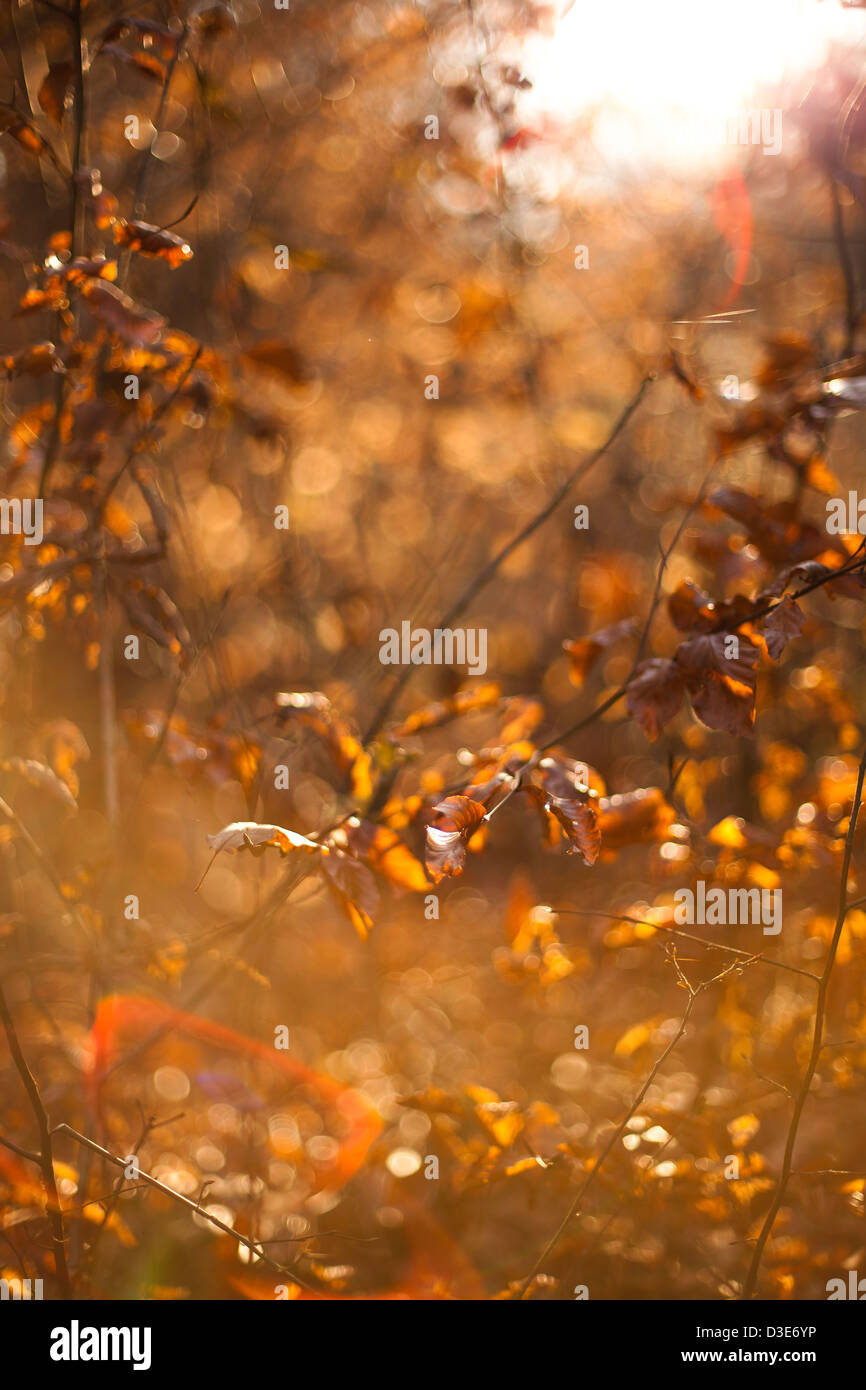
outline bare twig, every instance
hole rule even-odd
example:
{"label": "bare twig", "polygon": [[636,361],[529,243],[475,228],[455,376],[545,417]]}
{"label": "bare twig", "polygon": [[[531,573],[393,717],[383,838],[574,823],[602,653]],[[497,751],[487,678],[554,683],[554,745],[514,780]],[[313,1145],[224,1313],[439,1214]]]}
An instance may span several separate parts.
{"label": "bare twig", "polygon": [[822,1051],[828,991],[848,908],[848,877],[853,851],[854,836],[861,804],[866,763],[866,747],[860,761],[845,847],[841,876],[837,917],[823,972],[819,980],[815,1008],[812,1044],[809,1059],[794,1104],[787,1136],[781,1169],[772,1201],[755,1244],[751,1262],[741,1295],[743,1301],[753,1298],[764,1251],[783,1201],[792,1169],[794,1151],[801,1119]]}
{"label": "bare twig", "polygon": [[26,1091],[39,1130],[40,1150],[38,1154],[25,1154],[33,1161],[39,1162],[45,1191],[47,1216],[50,1225],[56,1272],[62,1299],[72,1298],[72,1289],[67,1261],[64,1225],[55,1176],[50,1124],[36,1082],[23,1054],[11,1014],[1,984],[0,986],[0,1019],[3,1023],[13,1061]]}
{"label": "bare twig", "polygon": [[[279,1273],[285,1275],[311,1292],[317,1292],[299,1277],[295,1271],[274,1261],[260,1245],[248,1238],[201,1206],[199,1201],[194,1202],[137,1166],[137,1176],[141,1182],[154,1188],[200,1217],[247,1248],[260,1260]],[[76,1142],[115,1166],[125,1171],[129,1161],[113,1153],[66,1124],[61,1124],[52,1132],[66,1134]]]}
{"label": "bare twig", "polygon": [[[576,482],[587,474],[590,470],[610,449],[638,408],[649,386],[656,378],[656,373],[649,373],[642,381],[639,387],[616,421],[605,441],[573,470],[540,510],[483,568],[466,587],[456,601],[434,626],[445,629],[460,616],[480,591],[491,581],[503,564],[524,542],[530,538],[557,509]],[[416,667],[409,665],[404,668],[376,713],[363,738],[365,744],[369,743],[377,734],[388,717],[398,697],[413,676]]]}
{"label": "bare twig", "polygon": [[793,973],[804,976],[817,984],[820,977],[809,971],[761,954],[755,955],[736,947],[732,947],[716,941],[707,939],[671,926],[621,913],[608,913],[591,909],[558,908],[552,907],[550,911],[560,915],[600,918],[613,921],[627,921],[635,924],[649,926],[658,931],[692,941],[709,949],[736,955],[743,963],[747,961],[769,965]]}

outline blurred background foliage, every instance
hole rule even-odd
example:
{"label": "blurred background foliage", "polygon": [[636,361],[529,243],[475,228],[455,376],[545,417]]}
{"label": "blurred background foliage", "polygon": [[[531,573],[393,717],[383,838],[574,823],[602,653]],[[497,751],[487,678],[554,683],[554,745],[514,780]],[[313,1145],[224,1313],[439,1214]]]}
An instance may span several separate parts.
{"label": "blurred background foliage", "polygon": [[[683,975],[701,990],[690,1023],[532,1287],[535,1297],[735,1297],[778,1170],[790,1106],[809,1051],[815,987],[831,937],[864,722],[858,587],[824,586],[803,601],[804,627],[775,662],[761,652],[753,735],[708,728],[686,705],[653,741],[621,702],[559,741],[631,677],[640,627],[655,616],[642,657],[672,657],[682,630],[665,600],[650,609],[663,551],[660,600],[690,581],[717,602],[760,592],[796,563],[844,564],[858,543],[825,535],[825,500],[859,484],[863,244],[862,14],[835,38],[821,63],[750,100],[784,113],[783,152],[701,145],[681,161],[699,111],[657,128],[628,87],[619,96],[633,123],[617,134],[612,96],[566,112],[546,101],[544,57],[564,42],[555,9],[514,0],[350,3],[120,4],[18,1],[3,11],[1,227],[3,494],[45,499],[43,544],[0,536],[0,971],[19,1035],[48,1112],[192,1197],[293,1271],[285,1279],[158,1193],[132,1190],[105,1206],[116,1173],[64,1137],[56,1162],[75,1292],[94,1298],[207,1297],[341,1296],[494,1298],[518,1290],[683,1015]],[[864,912],[851,912],[839,947],[828,1032],[788,1194],[763,1261],[765,1298],[822,1298],[826,1280],[863,1260]],[[436,884],[423,871],[425,829],[439,800],[552,742],[556,758],[588,764],[601,809],[601,855],[567,854],[569,835],[514,800],[473,838],[463,873]],[[489,632],[487,675],[421,667],[374,730],[393,673],[378,661],[380,629],[436,622],[610,432],[645,377],[653,377],[627,427],[557,509],[473,596],[460,622]],[[668,937],[673,889],[695,879],[784,890],[783,934],[724,928],[729,955]],[[54,1275],[37,1169],[0,1149],[0,1264],[5,1274]],[[212,858],[206,837],[237,821],[277,825],[331,846],[331,869],[313,877],[268,848]],[[3,1136],[30,1148],[34,1121],[9,1054],[0,1056]],[[633,634],[589,653],[580,640],[632,618]],[[697,76],[714,66],[711,30],[685,56]],[[677,6],[659,7],[658,50],[676,43]],[[752,494],[755,514],[703,492],[707,484]],[[753,55],[748,19],[717,18],[736,27],[745,71]],[[413,723],[417,709],[496,685]],[[596,56],[616,78],[618,54],[605,42]],[[279,1025],[290,1029],[288,1053],[270,1046]],[[859,836],[850,888],[863,887]]]}

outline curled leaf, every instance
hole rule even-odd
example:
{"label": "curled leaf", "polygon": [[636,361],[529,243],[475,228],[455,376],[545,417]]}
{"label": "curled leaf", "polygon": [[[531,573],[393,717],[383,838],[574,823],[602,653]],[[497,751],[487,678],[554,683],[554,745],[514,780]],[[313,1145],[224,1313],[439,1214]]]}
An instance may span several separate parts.
{"label": "curled leaf", "polygon": [[293,850],[301,850],[308,853],[322,853],[322,846],[297,833],[276,825],[247,822],[236,822],[228,825],[216,834],[207,836],[209,846],[217,853],[224,851],[234,852],[247,848],[261,852],[269,846],[278,847],[284,855]]}
{"label": "curled leaf", "polygon": [[425,862],[429,872],[436,883],[446,876],[453,876],[462,873],[469,841],[485,817],[485,808],[479,801],[464,795],[454,795],[446,798],[433,808],[436,818],[435,823],[427,826]]}
{"label": "curled leaf", "polygon": [[[598,824],[597,799],[583,780],[581,765],[565,763],[552,757],[544,757],[531,774],[531,781],[526,790],[546,814],[555,820],[564,833],[568,844],[568,852],[580,854],[586,864],[594,864],[598,858],[601,842]],[[549,843],[555,842],[549,835]]]}
{"label": "curled leaf", "polygon": [[101,320],[110,332],[130,346],[151,346],[160,339],[166,326],[166,320],[161,316],[143,307],[119,290],[99,278],[87,282],[82,289],[82,294],[94,316]]}
{"label": "curled leaf", "polygon": [[144,222],[118,219],[114,224],[113,234],[115,242],[145,256],[166,260],[172,268],[176,268],[185,261],[192,258],[193,252],[188,243],[181,237],[172,232]]}
{"label": "curled leaf", "polygon": [[740,735],[748,735],[753,732],[755,712],[756,674],[758,650],[745,636],[721,632],[710,635],[697,636],[679,646],[676,656],[676,664],[683,673],[695,714],[710,728]]}
{"label": "curled leaf", "polygon": [[787,594],[762,623],[762,630],[770,657],[777,661],[788,642],[801,633],[805,620],[805,614],[795,601]]}
{"label": "curled leaf", "polygon": [[664,727],[679,712],[684,692],[684,675],[674,662],[665,658],[651,658],[642,662],[628,686],[626,697],[628,711],[641,725],[650,741],[656,741]]}
{"label": "curled leaf", "polygon": [[590,670],[604,651],[620,640],[633,634],[636,627],[635,619],[627,619],[600,630],[588,637],[565,641],[562,646],[569,658],[569,674],[572,684],[580,688]]}

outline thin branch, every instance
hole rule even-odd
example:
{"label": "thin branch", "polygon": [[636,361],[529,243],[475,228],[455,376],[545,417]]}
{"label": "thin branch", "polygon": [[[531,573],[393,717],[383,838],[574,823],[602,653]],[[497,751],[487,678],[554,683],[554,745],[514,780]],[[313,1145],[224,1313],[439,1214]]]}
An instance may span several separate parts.
{"label": "thin branch", "polygon": [[655,1062],[638,1094],[626,1114],[613,1131],[597,1160],[581,1185],[563,1219],[535,1262],[519,1291],[518,1296],[521,1300],[535,1277],[558,1243],[574,1218],[578,1215],[586,1194],[614,1148],[625,1132],[629,1121],[639,1108],[659,1071],[684,1034],[700,989],[690,992],[687,1006],[674,1036]]}
{"label": "thin branch", "polygon": [[[72,11],[59,10],[73,25],[73,59],[74,127],[71,166],[70,206],[69,215],[70,259],[74,259],[78,252],[78,234],[81,211],[81,191],[78,177],[82,151],[85,124],[83,54],[82,0],[74,0]],[[58,375],[55,387],[55,401],[51,430],[46,446],[37,495],[44,498],[50,473],[54,465],[61,440],[61,421],[69,390],[70,376],[68,372]],[[61,325],[61,316],[57,314],[57,324]]]}
{"label": "thin branch", "polygon": [[844,225],[844,215],[837,182],[831,172],[830,181],[833,210],[833,230],[840,266],[844,278],[846,307],[846,332],[844,356],[849,356],[853,350],[855,334],[859,318],[857,280]]}
{"label": "thin branch", "polygon": [[[576,724],[558,733],[544,745],[545,750],[573,736],[594,722],[621,701],[626,695],[634,672],[633,669],[616,690]],[[802,587],[789,596],[793,602],[842,577],[859,571],[863,572],[866,565],[866,557],[862,553],[866,542],[865,538],[844,564]],[[747,624],[759,621],[774,611],[784,599],[784,595],[779,600],[754,611],[734,623],[726,623],[709,630],[709,634],[721,631],[734,633]]]}
{"label": "thin branch", "polygon": [[[279,1273],[285,1275],[311,1292],[318,1292],[300,1279],[293,1270],[274,1261],[262,1247],[202,1207],[199,1201],[194,1202],[137,1166],[137,1176],[141,1182],[154,1188],[200,1217],[251,1251],[257,1258]],[[113,1153],[66,1124],[59,1124],[52,1133],[64,1133],[76,1142],[115,1166],[125,1171],[129,1161]]]}
{"label": "thin branch", "polygon": [[818,987],[811,1052],[795,1101],[788,1131],[781,1170],[773,1198],[755,1245],[750,1266],[741,1294],[742,1300],[750,1300],[754,1294],[763,1254],[785,1195],[793,1164],[793,1155],[801,1119],[822,1052],[829,985],[848,909],[848,877],[853,851],[854,836],[861,804],[866,766],[866,747],[860,761],[856,786],[846,840],[841,876],[838,909],[834,932]]}
{"label": "thin branch", "polygon": [[820,977],[809,971],[761,954],[755,955],[739,948],[728,946],[720,942],[707,940],[695,934],[683,931],[682,929],[621,913],[608,913],[589,909],[557,908],[553,907],[548,909],[558,915],[570,915],[584,917],[595,917],[613,921],[626,921],[636,924],[650,926],[656,930],[694,942],[708,949],[716,950],[738,956],[744,964],[747,961],[769,965],[793,973],[804,976],[816,984],[820,982]]}
{"label": "thin branch", "polygon": [[[639,387],[616,421],[605,441],[572,471],[541,509],[483,568],[467,586],[455,602],[434,626],[446,629],[460,616],[477,595],[493,578],[506,560],[527,540],[531,537],[556,510],[572,488],[609,450],[638,408],[650,384],[656,380],[656,373],[649,373],[641,382]],[[375,737],[388,717],[398,697],[415,673],[416,667],[407,665],[396,680],[374,717],[363,738],[365,746]]]}
{"label": "thin branch", "polygon": [[67,1261],[63,1215],[60,1204],[55,1175],[50,1125],[36,1082],[23,1054],[3,989],[0,984],[0,1015],[6,1034],[12,1058],[28,1096],[40,1134],[40,1151],[38,1155],[26,1155],[37,1160],[41,1170],[46,1199],[46,1209],[51,1232],[56,1271],[62,1299],[69,1299],[73,1296]]}

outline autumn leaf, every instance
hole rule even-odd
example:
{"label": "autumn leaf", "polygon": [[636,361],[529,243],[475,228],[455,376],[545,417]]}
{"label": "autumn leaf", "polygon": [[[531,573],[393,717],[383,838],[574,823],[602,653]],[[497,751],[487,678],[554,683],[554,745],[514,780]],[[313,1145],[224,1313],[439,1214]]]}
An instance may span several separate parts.
{"label": "autumn leaf", "polygon": [[682,632],[700,631],[709,631],[715,626],[718,620],[712,601],[706,593],[690,579],[682,581],[676,590],[669,595],[667,601],[669,614],[672,622]]}
{"label": "autumn leaf", "polygon": [[53,769],[37,761],[13,756],[0,761],[0,770],[15,774],[30,785],[47,793],[69,810],[78,811],[78,805],[68,786]]}
{"label": "autumn leaf", "polygon": [[296,347],[284,340],[267,340],[257,344],[243,353],[243,360],[254,367],[265,370],[279,377],[283,377],[295,384],[302,385],[312,379],[315,375],[308,361]]}
{"label": "autumn leaf", "polygon": [[161,338],[167,322],[163,317],[141,306],[121,291],[101,279],[86,281],[81,292],[91,312],[108,328],[109,332],[131,346],[151,346]]}
{"label": "autumn leaf", "polygon": [[388,738],[402,738],[423,730],[439,727],[452,720],[476,710],[490,708],[498,702],[501,688],[495,683],[489,683],[475,689],[459,692],[449,699],[423,706],[388,731]]}
{"label": "autumn leaf", "polygon": [[148,257],[164,259],[173,269],[192,258],[193,252],[188,243],[181,237],[172,232],[144,222],[119,220],[114,221],[113,234],[115,242]]}
{"label": "autumn leaf", "polygon": [[233,822],[214,835],[207,835],[208,845],[217,853],[224,851],[235,852],[246,848],[261,853],[266,847],[275,846],[284,854],[296,850],[308,853],[322,853],[322,846],[297,833],[276,825],[247,822]]}
{"label": "autumn leaf", "polygon": [[588,637],[563,641],[563,648],[569,658],[569,675],[572,683],[579,688],[583,685],[587,674],[604,651],[619,641],[634,634],[637,624],[635,619],[626,619],[609,627],[600,630]]}
{"label": "autumn leaf", "polygon": [[38,156],[45,155],[53,159],[53,152],[48,144],[30,123],[18,114],[14,107],[0,103],[0,132],[7,134],[29,153]]}
{"label": "autumn leaf", "polygon": [[599,827],[604,851],[617,850],[631,844],[660,842],[666,839],[669,828],[676,818],[676,813],[659,787],[645,787],[601,798],[599,804]]}
{"label": "autumn leaf", "polygon": [[281,723],[293,719],[312,729],[327,745],[341,770],[349,775],[354,795],[360,802],[367,802],[373,792],[373,766],[371,757],[362,746],[354,730],[334,709],[325,695],[318,691],[308,692],[279,692],[275,699],[277,716]]}
{"label": "autumn leaf", "polygon": [[664,727],[679,712],[686,684],[683,673],[674,661],[664,658],[649,658],[639,665],[627,688],[626,702],[629,713],[639,722],[650,740],[655,742]]}
{"label": "autumn leaf", "polygon": [[773,660],[778,660],[788,642],[801,633],[805,620],[805,616],[795,600],[787,594],[762,622],[762,630],[769,654]]}
{"label": "autumn leaf", "polygon": [[42,109],[56,125],[61,126],[66,95],[73,81],[75,70],[71,62],[63,61],[51,65],[38,91],[37,99]]}
{"label": "autumn leaf", "polygon": [[454,795],[446,798],[433,808],[436,819],[434,823],[427,826],[425,864],[436,884],[445,876],[453,876],[463,872],[468,842],[485,817],[485,807],[481,802],[465,795]]}
{"label": "autumn leaf", "polygon": [[420,862],[392,828],[353,818],[330,838],[328,844],[336,842],[341,833],[351,854],[363,860],[376,872],[380,874],[396,887],[423,893],[429,886],[429,881]]}
{"label": "autumn leaf", "polygon": [[758,649],[743,636],[722,632],[698,636],[680,645],[676,655],[676,664],[683,673],[694,713],[710,728],[740,735],[751,734],[754,726],[755,712],[756,669],[758,657]]}
{"label": "autumn leaf", "polygon": [[0,361],[9,379],[23,375],[39,377],[63,365],[57,356],[54,343],[46,341],[35,344],[14,355],[3,357]]}
{"label": "autumn leaf", "polygon": [[379,900],[379,896],[374,877],[369,868],[358,860],[338,849],[331,849],[322,860],[321,869],[325,881],[342,909],[362,940],[366,940],[372,927]]}
{"label": "autumn leaf", "polygon": [[598,858],[601,842],[598,826],[597,800],[587,784],[581,780],[582,767],[575,763],[567,764],[551,757],[545,757],[532,769],[526,790],[539,807],[560,826],[566,837],[568,852],[580,854],[585,864],[592,865]]}

